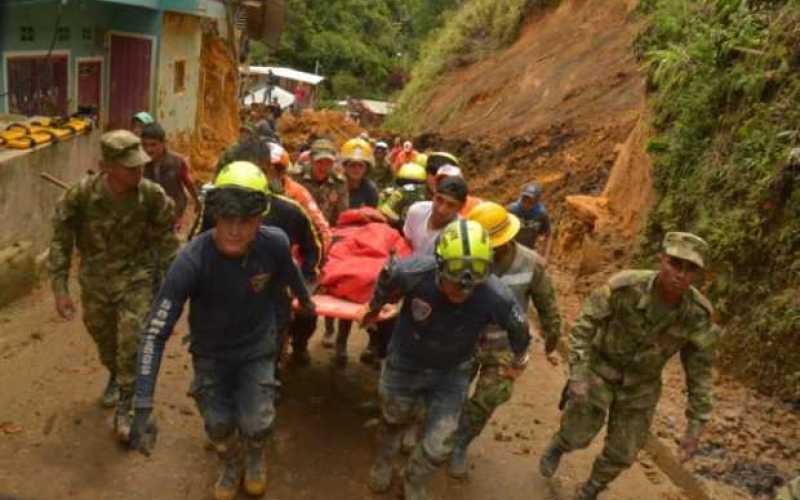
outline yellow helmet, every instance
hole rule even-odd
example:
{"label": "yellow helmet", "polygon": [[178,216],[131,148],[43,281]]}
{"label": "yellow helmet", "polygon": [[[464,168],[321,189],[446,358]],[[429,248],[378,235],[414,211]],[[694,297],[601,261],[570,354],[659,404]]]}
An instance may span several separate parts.
{"label": "yellow helmet", "polygon": [[418,153],[414,159],[414,163],[416,163],[424,168],[427,164],[428,160],[428,155],[423,153]]}
{"label": "yellow helmet", "polygon": [[464,288],[472,288],[490,276],[493,252],[489,236],[486,230],[476,221],[461,219],[450,223],[443,230],[438,239],[435,250],[439,275],[450,281],[455,282]]}
{"label": "yellow helmet", "polygon": [[485,201],[480,203],[476,206],[468,213],[467,218],[477,222],[488,232],[490,239],[493,248],[499,247],[509,242],[516,236],[520,229],[521,224],[519,219],[500,204],[489,201]]}
{"label": "yellow helmet", "polygon": [[402,165],[398,170],[395,177],[399,181],[406,181],[425,182],[427,175],[425,168],[418,164],[413,162],[409,162]]}
{"label": "yellow helmet", "polygon": [[214,188],[208,195],[206,201],[209,209],[214,213],[222,215],[251,216],[266,212],[269,208],[269,191],[268,180],[259,167],[249,161],[236,161],[226,165],[221,169],[214,182]]}
{"label": "yellow helmet", "polygon": [[340,156],[342,162],[354,161],[357,162],[364,162],[371,166],[374,165],[374,159],[371,145],[365,140],[361,138],[355,138],[348,141],[341,147]]}

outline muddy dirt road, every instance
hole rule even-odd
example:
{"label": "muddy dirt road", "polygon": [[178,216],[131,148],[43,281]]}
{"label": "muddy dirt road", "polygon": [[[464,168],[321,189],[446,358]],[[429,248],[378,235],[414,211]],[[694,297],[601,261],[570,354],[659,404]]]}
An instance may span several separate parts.
{"label": "muddy dirt road", "polygon": [[[161,432],[155,453],[150,459],[126,451],[112,441],[110,429],[111,410],[102,410],[95,401],[106,379],[91,342],[79,320],[67,324],[56,317],[48,291],[44,288],[0,311],[0,496],[24,499],[209,499],[215,471],[215,456],[206,449],[201,420],[191,399],[186,394],[191,374],[190,360],[180,339],[187,331],[183,322],[168,346],[156,396]],[[268,500],[397,498],[397,494],[372,496],[365,485],[371,458],[374,429],[370,424],[373,417],[358,407],[370,397],[377,373],[356,363],[365,336],[355,333],[351,341],[351,363],[344,371],[331,369],[330,353],[321,347],[318,336],[312,340],[313,366],[289,371],[268,458],[269,480]],[[521,380],[512,401],[502,409],[474,446],[471,479],[463,484],[438,475],[433,491],[442,499],[554,500],[571,498],[578,483],[588,475],[591,462],[601,443],[565,459],[558,478],[547,482],[536,473],[538,456],[557,423],[556,403],[564,378],[564,365],[554,368],[543,360],[541,341],[534,346],[537,355]],[[630,500],[685,498],[644,456],[644,463],[625,473],[604,498]]]}

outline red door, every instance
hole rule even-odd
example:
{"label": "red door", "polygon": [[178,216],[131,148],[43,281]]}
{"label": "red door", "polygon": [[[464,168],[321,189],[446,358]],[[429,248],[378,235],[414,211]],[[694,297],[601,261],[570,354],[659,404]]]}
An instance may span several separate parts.
{"label": "red door", "polygon": [[110,63],[110,92],[109,129],[129,128],[131,117],[139,111],[148,111],[150,102],[149,96],[152,40],[122,35],[111,34]]}
{"label": "red door", "polygon": [[99,113],[101,99],[101,70],[102,66],[100,61],[82,61],[78,63],[78,105],[79,111],[83,111],[98,115]]}

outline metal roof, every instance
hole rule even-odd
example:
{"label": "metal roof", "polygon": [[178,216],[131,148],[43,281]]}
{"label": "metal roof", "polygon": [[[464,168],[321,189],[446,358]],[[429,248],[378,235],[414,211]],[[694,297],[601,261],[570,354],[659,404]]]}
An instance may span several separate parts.
{"label": "metal roof", "polygon": [[270,71],[277,77],[310,84],[311,85],[318,85],[325,77],[318,75],[284,67],[266,66],[242,66],[239,70],[243,73],[248,74],[267,75]]}

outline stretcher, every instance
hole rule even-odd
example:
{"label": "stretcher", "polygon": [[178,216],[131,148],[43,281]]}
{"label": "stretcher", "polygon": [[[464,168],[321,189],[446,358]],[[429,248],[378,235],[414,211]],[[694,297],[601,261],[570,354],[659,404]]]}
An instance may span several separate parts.
{"label": "stretcher", "polygon": [[[349,320],[358,320],[361,311],[364,305],[359,303],[336,297],[326,294],[316,294],[311,296],[316,308],[316,312],[318,316]],[[398,311],[397,306],[389,304],[382,309],[378,316],[378,321],[382,321],[390,319],[396,315]],[[294,305],[296,310],[299,306],[295,299]]]}

